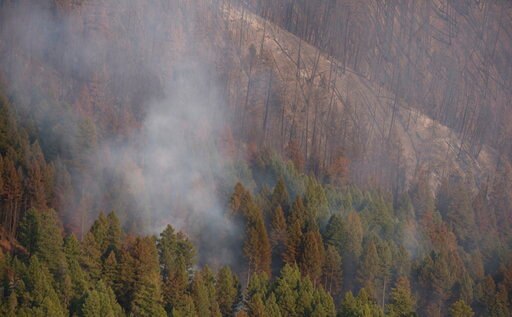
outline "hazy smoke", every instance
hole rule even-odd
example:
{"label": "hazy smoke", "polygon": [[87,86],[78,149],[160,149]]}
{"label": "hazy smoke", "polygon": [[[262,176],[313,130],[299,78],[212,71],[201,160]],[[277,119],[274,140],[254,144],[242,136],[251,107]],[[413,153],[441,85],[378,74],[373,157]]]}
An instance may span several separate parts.
{"label": "hazy smoke", "polygon": [[[229,162],[218,149],[219,136],[225,125],[222,95],[211,58],[213,52],[202,52],[200,39],[197,35],[193,1],[172,0],[149,4],[142,1],[87,1],[72,5],[58,5],[55,0],[0,2],[0,61],[4,78],[21,112],[30,113],[41,131],[59,145],[60,149],[46,155],[65,163],[77,193],[60,210],[72,225],[87,227],[101,209],[115,209],[130,229],[157,234],[169,223],[186,232],[198,243],[205,259],[213,255],[217,263],[230,263],[233,258],[231,251],[235,229],[225,215],[225,199],[219,200],[219,184],[226,176]],[[100,129],[91,135],[97,135],[98,145],[81,132],[84,118],[92,118]],[[67,154],[70,148],[77,149],[86,159]],[[76,215],[87,208],[87,219]],[[84,142],[91,148],[90,153],[85,149]]]}

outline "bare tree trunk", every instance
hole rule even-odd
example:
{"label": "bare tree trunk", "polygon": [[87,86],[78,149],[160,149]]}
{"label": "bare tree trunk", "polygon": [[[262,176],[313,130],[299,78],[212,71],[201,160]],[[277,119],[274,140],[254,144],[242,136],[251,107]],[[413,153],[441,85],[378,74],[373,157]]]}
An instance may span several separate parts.
{"label": "bare tree trunk", "polygon": [[268,120],[269,106],[270,102],[272,86],[273,75],[273,71],[271,70],[270,69],[269,81],[265,106],[265,112],[263,124],[263,134],[264,132],[263,139],[263,145],[265,145],[267,133],[268,125],[267,126]]}

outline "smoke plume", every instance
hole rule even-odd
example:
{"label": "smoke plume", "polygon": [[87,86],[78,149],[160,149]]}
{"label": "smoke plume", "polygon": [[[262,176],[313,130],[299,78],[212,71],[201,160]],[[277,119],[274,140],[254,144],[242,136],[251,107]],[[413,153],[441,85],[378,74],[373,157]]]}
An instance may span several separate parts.
{"label": "smoke plume", "polygon": [[57,1],[27,1],[1,1],[0,62],[3,79],[18,113],[27,115],[27,120],[37,127],[46,156],[60,168],[56,176],[69,175],[70,180],[57,179],[56,183],[70,191],[58,207],[69,228],[79,232],[87,229],[99,211],[115,210],[130,231],[158,234],[168,223],[187,233],[199,246],[202,260],[211,262],[210,255],[219,264],[229,264],[234,257],[231,253],[235,229],[225,215],[226,200],[220,187],[229,175],[228,168],[230,161],[219,149],[220,136],[226,125],[223,93],[215,67],[220,55],[204,49],[202,31],[196,22],[196,10],[208,10],[208,6],[177,0],[146,4],[140,1],[90,1],[61,3]]}

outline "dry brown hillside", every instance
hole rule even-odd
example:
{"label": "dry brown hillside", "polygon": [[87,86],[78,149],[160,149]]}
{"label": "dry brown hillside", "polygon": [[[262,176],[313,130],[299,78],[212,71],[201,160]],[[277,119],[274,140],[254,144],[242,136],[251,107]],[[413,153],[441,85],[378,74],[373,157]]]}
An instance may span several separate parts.
{"label": "dry brown hillside", "polygon": [[[486,182],[488,176],[493,174],[496,166],[496,152],[486,145],[477,157],[467,151],[460,134],[433,119],[383,87],[376,84],[363,75],[346,66],[344,70],[340,61],[270,22],[246,10],[235,7],[225,7],[224,16],[228,23],[232,40],[243,44],[240,49],[246,60],[250,59],[251,50],[255,50],[257,62],[250,76],[249,103],[241,110],[248,112],[255,131],[264,128],[273,138],[262,136],[264,144],[276,147],[285,152],[290,143],[297,142],[305,161],[314,161],[311,166],[326,171],[331,164],[336,164],[337,155],[346,156],[350,162],[352,178],[362,183],[375,182],[389,182],[398,186],[403,186],[413,180],[419,171],[431,171],[433,184],[437,184],[441,178],[454,171],[474,175],[477,183]],[[239,107],[244,107],[245,89],[238,93]],[[269,104],[275,108],[268,109],[268,95],[278,95],[278,100]],[[249,75],[247,70],[242,75],[242,88],[246,87]],[[405,166],[405,176],[398,171]],[[394,184],[400,178],[400,184]],[[270,86],[272,92],[267,94]],[[246,127],[244,120],[241,125]]]}

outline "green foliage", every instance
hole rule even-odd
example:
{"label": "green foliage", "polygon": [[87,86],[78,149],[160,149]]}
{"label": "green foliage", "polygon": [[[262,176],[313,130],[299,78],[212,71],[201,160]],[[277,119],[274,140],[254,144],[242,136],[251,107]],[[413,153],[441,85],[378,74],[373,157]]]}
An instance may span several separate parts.
{"label": "green foliage", "polygon": [[[63,239],[63,229],[55,212],[47,209],[28,209],[21,219],[17,236],[20,246],[13,243],[11,252],[0,254],[0,315],[5,316],[125,316],[168,316],[332,316],[336,314],[333,297],[340,301],[337,316],[384,316],[383,307],[387,316],[415,316],[416,312],[427,315],[473,316],[471,307],[484,316],[509,316],[511,304],[512,266],[502,265],[498,270],[494,262],[509,263],[508,246],[505,242],[490,248],[489,239],[471,233],[479,228],[471,215],[483,219],[477,210],[488,204],[486,195],[479,193],[474,200],[465,184],[446,182],[434,201],[429,192],[427,182],[420,180],[393,205],[388,194],[380,191],[364,191],[354,186],[339,188],[325,187],[312,176],[306,176],[271,155],[252,166],[264,174],[249,190],[237,183],[229,203],[228,216],[235,227],[242,228],[233,239],[233,244],[243,246],[232,255],[244,255],[247,261],[232,267],[225,266],[216,272],[197,265],[195,248],[187,236],[168,225],[158,238],[125,235],[116,214],[100,215],[80,242],[72,233]],[[13,159],[0,157],[0,188],[10,182],[6,177],[23,176],[24,170],[16,168]],[[34,162],[43,154],[36,144],[27,148]],[[35,187],[31,187],[33,204],[38,200]],[[33,167],[32,179],[38,179],[36,163]],[[487,227],[497,231],[491,220]],[[267,186],[276,183],[272,192]],[[357,297],[351,294],[361,288]],[[17,157],[14,152],[5,157]]]}
{"label": "green foliage", "polygon": [[374,317],[385,316],[381,309],[370,297],[365,290],[366,289],[361,289],[357,297],[353,296],[352,292],[348,292],[345,296],[342,302],[338,317]]}
{"label": "green foliage", "polygon": [[219,305],[219,309],[223,316],[231,316],[233,312],[233,308],[236,300],[238,296],[238,291],[239,285],[236,276],[234,275],[229,267],[225,266],[219,270],[217,276],[216,291],[217,297],[217,301]]}
{"label": "green foliage", "polygon": [[474,312],[472,311],[471,307],[466,304],[463,300],[459,300],[453,304],[450,308],[450,316],[453,317],[472,317],[474,316]]}
{"label": "green foliage", "polygon": [[28,251],[33,255],[37,255],[47,266],[54,275],[57,276],[65,272],[66,268],[63,249],[62,227],[55,211],[49,210],[41,212],[31,208],[26,214],[20,224],[19,235],[19,239],[22,244],[27,246]]}
{"label": "green foliage", "polygon": [[271,209],[274,210],[279,207],[280,207],[284,210],[288,210],[289,206],[289,196],[284,179],[281,177],[274,188],[271,197]]}
{"label": "green foliage", "polygon": [[333,301],[331,296],[321,289],[316,289],[308,278],[302,277],[297,267],[286,265],[281,272],[280,276],[276,281],[274,287],[274,293],[276,297],[276,301],[283,316],[303,316],[307,315],[326,316],[335,316],[335,311]]}
{"label": "green foliage", "polygon": [[342,259],[339,253],[334,246],[328,245],[326,249],[324,266],[323,267],[323,272],[322,283],[325,289],[331,294],[335,297],[341,292],[341,289],[343,280],[342,263]]}
{"label": "green foliage", "polygon": [[64,317],[66,314],[64,309],[62,306],[57,293],[53,286],[53,279],[47,267],[43,263],[39,261],[38,257],[34,254],[31,258],[25,275],[23,279],[27,294],[27,301],[20,309],[20,314],[29,313],[38,316],[60,316]]}
{"label": "green foliage", "polygon": [[133,298],[131,304],[130,314],[136,316],[167,316],[162,304],[160,267],[158,257],[158,252],[156,246],[156,240],[152,237],[146,237],[142,238],[136,238],[131,247],[131,254],[134,260],[134,268],[136,279],[133,285]]}
{"label": "green foliage", "polygon": [[409,280],[401,276],[397,281],[395,287],[392,289],[389,303],[386,307],[387,315],[391,317],[400,317],[413,316],[415,311],[415,301],[413,296],[411,292]]}
{"label": "green foliage", "polygon": [[88,292],[85,298],[82,308],[82,317],[119,317],[124,316],[121,306],[117,302],[115,296],[112,290],[101,281],[99,281],[94,289]]}
{"label": "green foliage", "polygon": [[312,215],[313,219],[317,220],[320,224],[325,225],[325,224],[329,218],[329,206],[325,192],[321,184],[319,184],[315,178],[309,176],[306,187],[306,191],[304,195],[304,200],[305,206],[310,214]]}

